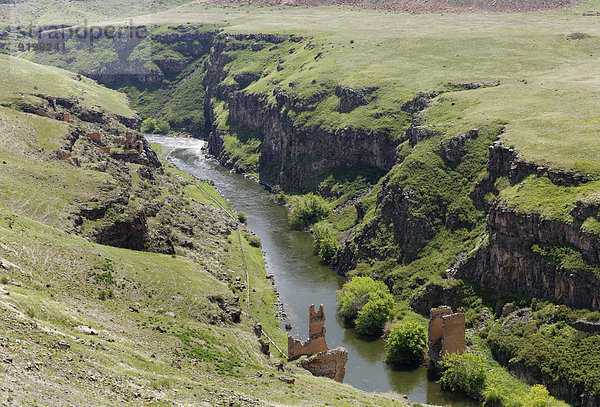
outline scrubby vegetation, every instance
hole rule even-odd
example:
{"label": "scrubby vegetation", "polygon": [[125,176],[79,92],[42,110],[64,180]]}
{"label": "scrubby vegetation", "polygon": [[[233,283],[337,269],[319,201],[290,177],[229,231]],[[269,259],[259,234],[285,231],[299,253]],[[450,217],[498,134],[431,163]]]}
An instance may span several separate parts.
{"label": "scrubby vegetation", "polygon": [[331,209],[328,202],[318,195],[310,193],[305,195],[294,197],[293,202],[293,207],[289,215],[290,225],[296,229],[303,229],[327,218],[331,213]]}
{"label": "scrubby vegetation", "polygon": [[391,316],[394,306],[394,301],[386,285],[380,281],[375,281],[369,277],[355,277],[348,281],[337,294],[338,297],[337,302],[338,314],[346,323],[356,328],[357,332],[363,335],[377,335],[381,332],[386,322]]}
{"label": "scrubby vegetation", "polygon": [[394,326],[386,339],[386,361],[392,364],[408,366],[420,363],[423,359],[425,349],[427,345],[427,332],[424,327],[416,323],[408,321]]}
{"label": "scrubby vegetation", "polygon": [[510,316],[501,319],[492,325],[487,335],[491,350],[503,361],[508,362],[516,369],[528,369],[530,375],[548,385],[562,384],[573,388],[577,394],[585,392],[593,396],[600,395],[600,372],[597,368],[600,358],[594,350],[600,348],[600,338],[599,334],[580,332],[569,326],[575,319],[583,317],[591,320],[599,318],[597,313],[573,310],[567,307],[536,301],[530,313],[526,312],[522,318],[512,321]]}
{"label": "scrubby vegetation", "polygon": [[527,386],[520,383],[496,364],[487,360],[483,355],[466,353],[464,354],[453,354],[446,356],[442,363],[443,369],[442,377],[440,381],[445,388],[465,392],[480,400],[487,405],[527,407],[533,406],[546,407],[563,407],[568,405],[550,396],[548,390],[542,385]]}

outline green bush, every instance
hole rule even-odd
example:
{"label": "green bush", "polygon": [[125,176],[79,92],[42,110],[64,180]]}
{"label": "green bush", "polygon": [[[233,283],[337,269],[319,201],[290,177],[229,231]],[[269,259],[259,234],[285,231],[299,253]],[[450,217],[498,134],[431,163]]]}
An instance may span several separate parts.
{"label": "green bush", "polygon": [[550,405],[552,399],[548,391],[544,386],[540,385],[535,385],[531,387],[531,388],[523,404],[524,406],[533,407],[546,407]]}
{"label": "green bush", "polygon": [[326,200],[319,196],[312,193],[295,198],[295,204],[289,216],[289,221],[291,226],[296,229],[302,229],[327,218],[331,213],[331,209]]}
{"label": "green bush", "polygon": [[356,329],[359,334],[373,336],[381,333],[385,324],[392,314],[394,303],[390,295],[390,298],[378,298],[367,302],[359,312],[355,322]]}
{"label": "green bush", "polygon": [[153,118],[146,118],[142,123],[141,128],[142,132],[149,133],[167,134],[171,131],[170,124],[166,121],[158,121]]}
{"label": "green bush", "polygon": [[251,245],[249,246],[260,248],[262,245],[260,238],[258,236],[250,235],[247,237],[248,243]]}
{"label": "green bush", "polygon": [[386,361],[393,364],[408,365],[416,364],[422,361],[423,357],[423,352],[427,343],[427,332],[425,328],[414,322],[406,322],[395,326],[391,331],[386,341],[385,347],[386,351]]}
{"label": "green bush", "polygon": [[246,213],[242,211],[241,211],[237,213],[238,220],[242,223],[246,223],[248,218]]}
{"label": "green bush", "polygon": [[170,132],[171,130],[171,128],[168,122],[166,121],[159,121],[156,126],[155,128],[155,132],[161,134],[166,134]]}
{"label": "green bush", "polygon": [[383,282],[375,281],[369,277],[354,277],[342,287],[337,294],[337,306],[339,316],[343,319],[346,324],[356,327],[357,333],[365,335],[374,335],[382,331],[384,325],[391,315],[393,310],[394,302],[393,297],[390,293],[388,288]]}
{"label": "green bush", "polygon": [[465,353],[463,354],[453,353],[445,356],[442,362],[442,376],[440,380],[442,387],[453,391],[460,390],[470,394],[482,394],[485,386],[487,361],[482,355]]}
{"label": "green bush", "polygon": [[156,119],[150,118],[148,118],[142,121],[141,128],[142,132],[149,133],[154,133],[157,123]]}
{"label": "green bush", "polygon": [[327,222],[321,222],[314,225],[312,229],[314,234],[313,246],[316,254],[318,254],[324,259],[328,261],[333,257],[339,248],[339,244],[337,239],[335,230],[331,224]]}

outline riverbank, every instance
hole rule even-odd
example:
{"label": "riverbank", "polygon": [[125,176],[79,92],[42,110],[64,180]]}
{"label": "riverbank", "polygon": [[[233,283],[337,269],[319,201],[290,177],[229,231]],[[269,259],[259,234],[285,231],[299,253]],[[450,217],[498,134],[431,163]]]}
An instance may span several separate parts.
{"label": "riverbank", "polygon": [[221,166],[215,160],[206,158],[202,150],[204,142],[200,140],[150,136],[148,141],[160,144],[171,152],[168,157],[177,167],[199,178],[211,180],[216,188],[225,196],[235,210],[245,212],[248,216],[247,227],[261,239],[267,270],[272,276],[292,326],[291,335],[305,339],[308,333],[308,305],[313,304],[323,304],[325,309],[328,347],[344,346],[349,352],[345,382],[359,389],[376,393],[393,392],[407,395],[412,402],[454,406],[477,406],[476,402],[466,399],[461,395],[442,391],[439,384],[428,380],[425,367],[410,371],[395,370],[384,363],[385,353],[382,340],[366,341],[357,336],[353,329],[347,329],[336,318],[336,291],[345,283],[345,278],[337,274],[314,254],[311,235],[307,232],[290,230],[288,219],[288,209],[270,200],[270,193],[254,181],[235,173]]}

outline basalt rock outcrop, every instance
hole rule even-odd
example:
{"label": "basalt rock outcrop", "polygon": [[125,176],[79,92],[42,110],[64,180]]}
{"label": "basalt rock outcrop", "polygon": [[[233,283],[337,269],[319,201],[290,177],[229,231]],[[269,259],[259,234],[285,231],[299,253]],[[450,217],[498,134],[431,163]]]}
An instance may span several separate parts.
{"label": "basalt rock outcrop", "polygon": [[447,140],[443,140],[440,144],[441,155],[446,161],[453,162],[457,161],[466,154],[466,143],[470,140],[478,136],[479,130],[477,129],[473,129],[468,132],[455,137],[453,137]]}
{"label": "basalt rock outcrop", "polygon": [[[376,205],[380,210],[380,217],[364,226],[362,230],[350,239],[345,240],[331,263],[338,273],[344,275],[350,270],[354,269],[361,260],[395,258],[400,256],[402,260],[414,259],[418,252],[426,243],[432,232],[432,226],[428,219],[414,216],[411,210],[418,207],[420,203],[414,191],[410,189],[405,189],[397,183],[385,180],[377,199]],[[379,230],[385,227],[391,227],[394,241],[394,245],[388,245],[385,250],[378,244],[373,242]]]}
{"label": "basalt rock outcrop", "polygon": [[379,87],[371,87],[363,89],[357,89],[357,90],[339,85],[335,86],[335,93],[340,99],[338,110],[342,112],[346,112],[350,111],[359,106],[369,103],[371,98],[371,94],[376,91]]}
{"label": "basalt rock outcrop", "polygon": [[534,163],[520,160],[518,151],[513,148],[504,146],[501,141],[496,141],[490,148],[490,152],[488,170],[493,176],[507,176],[512,185],[521,181],[529,175],[536,175],[540,176],[545,175],[556,185],[563,186],[577,185],[592,180],[592,176],[588,174],[581,174]]}
{"label": "basalt rock outcrop", "polygon": [[[375,132],[349,127],[333,130],[326,129],[316,126],[305,126],[297,124],[289,109],[298,112],[310,110],[327,94],[318,93],[307,99],[301,99],[276,87],[272,90],[277,104],[269,104],[266,96],[246,92],[242,90],[253,77],[247,75],[238,79],[235,85],[221,83],[226,75],[225,66],[232,60],[227,51],[241,47],[251,48],[256,41],[273,41],[275,45],[283,39],[248,34],[244,36],[246,43],[232,41],[229,35],[220,35],[216,38],[205,68],[206,72],[207,104],[210,110],[210,99],[215,98],[226,101],[229,120],[259,134],[261,139],[259,168],[261,179],[271,184],[278,184],[289,190],[308,191],[318,184],[320,174],[337,167],[348,168],[356,166],[374,167],[387,171],[395,164],[395,148],[397,143],[385,129]],[[374,89],[354,91],[347,88],[337,87],[344,108],[362,104]],[[208,140],[210,153],[224,161],[223,133],[213,124]],[[214,124],[214,113],[209,113]]]}
{"label": "basalt rock outcrop", "polygon": [[449,271],[453,277],[476,282],[482,287],[498,290],[523,290],[534,296],[547,298],[559,303],[579,308],[600,309],[600,279],[597,275],[586,270],[571,270],[563,266],[558,268],[541,255],[533,252],[530,248],[535,242],[557,245],[569,245],[579,250],[585,260],[597,264],[600,260],[600,240],[597,235],[585,231],[578,226],[559,221],[544,219],[535,214],[525,214],[516,212],[498,203],[490,208],[487,227],[490,241],[472,256],[462,260]]}

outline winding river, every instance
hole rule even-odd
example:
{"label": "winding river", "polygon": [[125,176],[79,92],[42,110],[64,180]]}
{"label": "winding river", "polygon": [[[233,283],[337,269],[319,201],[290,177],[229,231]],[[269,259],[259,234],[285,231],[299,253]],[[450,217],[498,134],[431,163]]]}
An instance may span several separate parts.
{"label": "winding river", "polygon": [[329,348],[343,346],[348,350],[349,358],[346,368],[345,382],[357,388],[372,392],[395,392],[407,395],[412,402],[457,407],[473,407],[479,405],[461,395],[442,391],[440,385],[427,379],[427,371],[424,367],[409,371],[394,370],[384,363],[384,344],[381,339],[369,342],[359,338],[352,329],[345,329],[335,317],[336,303],[336,292],[346,280],[314,257],[311,238],[308,233],[290,230],[287,219],[287,210],[269,200],[269,193],[259,184],[238,174],[233,174],[213,160],[206,158],[203,149],[205,141],[165,136],[146,136],[149,141],[160,145],[170,153],[169,158],[177,167],[199,178],[212,180],[217,188],[231,203],[236,211],[245,211],[248,215],[248,228],[261,238],[267,266],[267,272],[274,275],[274,280],[293,328],[291,332],[294,336],[305,339],[308,334],[308,308],[310,304],[323,304],[326,316],[326,338]]}

